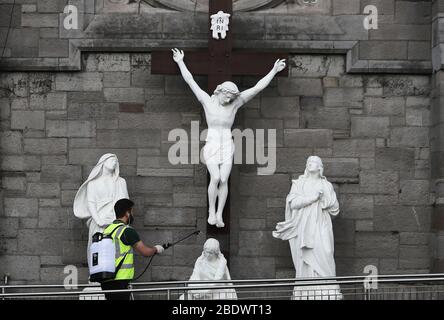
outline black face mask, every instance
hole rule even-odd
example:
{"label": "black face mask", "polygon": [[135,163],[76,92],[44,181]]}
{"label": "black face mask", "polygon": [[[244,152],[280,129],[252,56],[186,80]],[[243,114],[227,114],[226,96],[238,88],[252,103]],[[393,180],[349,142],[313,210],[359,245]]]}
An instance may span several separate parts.
{"label": "black face mask", "polygon": [[129,214],[128,225],[129,225],[133,224],[134,220],[134,217],[132,213]]}

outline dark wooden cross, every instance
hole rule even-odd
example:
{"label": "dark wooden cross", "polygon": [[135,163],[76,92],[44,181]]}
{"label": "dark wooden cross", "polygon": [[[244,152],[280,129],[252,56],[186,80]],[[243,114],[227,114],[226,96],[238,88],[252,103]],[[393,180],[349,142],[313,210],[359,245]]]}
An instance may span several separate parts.
{"label": "dark wooden cross", "polygon": [[[208,93],[211,94],[220,83],[231,80],[233,75],[244,76],[265,76],[271,69],[277,59],[288,59],[288,53],[264,52],[233,51],[233,13],[233,5],[232,0],[209,0],[209,33],[208,50],[188,51],[185,50],[185,62],[188,68],[193,75],[208,75]],[[230,254],[230,194],[229,194],[224,208],[223,219],[225,224],[225,228],[218,228],[214,226],[207,225],[207,238],[214,237],[220,242],[221,249],[228,261]],[[151,73],[156,74],[173,75],[180,74],[180,70],[172,58],[172,53],[169,47],[169,51],[156,51],[152,52]],[[211,15],[215,14],[219,11],[230,14],[229,30],[225,39],[213,39],[210,29],[211,23]],[[278,76],[288,76],[288,62],[286,67],[282,72],[278,73]]]}

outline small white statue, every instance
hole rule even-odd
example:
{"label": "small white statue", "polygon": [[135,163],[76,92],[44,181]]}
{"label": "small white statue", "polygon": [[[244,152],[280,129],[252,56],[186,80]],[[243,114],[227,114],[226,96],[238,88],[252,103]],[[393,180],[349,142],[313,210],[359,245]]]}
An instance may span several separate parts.
{"label": "small white statue", "polygon": [[[304,175],[300,176],[297,180],[293,180],[291,189],[286,199],[285,221],[277,224],[273,237],[289,241],[293,261],[296,272],[296,278],[309,278],[336,277],[336,271],[334,257],[334,241],[331,217],[339,215],[339,207],[335,191],[332,185],[323,175],[323,165],[321,159],[316,156],[310,156],[307,161]],[[342,299],[339,286],[335,284],[323,286],[295,286],[292,299]]]}
{"label": "small white statue", "polygon": [[[213,238],[210,238],[205,242],[202,255],[196,260],[193,272],[189,280],[192,281],[206,281],[231,280],[230,274],[227,266],[227,262],[224,256],[220,251],[219,241]],[[228,288],[226,289],[217,289],[195,290],[188,291],[188,300],[204,300],[237,299],[237,295],[235,289]],[[233,285],[230,283],[219,284],[215,283],[211,284],[191,284],[188,286],[211,286],[224,285],[222,286]],[[179,299],[184,299],[184,294]]]}
{"label": "small white statue", "polygon": [[[208,125],[208,132],[203,152],[203,157],[211,177],[208,189],[209,211],[208,224],[215,225],[219,228],[224,228],[224,224],[222,216],[228,193],[228,180],[232,169],[234,150],[234,143],[232,137],[231,129],[238,109],[267,87],[276,74],[284,69],[286,65],[284,59],[276,61],[271,71],[264,77],[253,87],[240,93],[235,83],[228,81],[217,86],[212,96],[210,96],[200,88],[187,68],[184,62],[184,52],[177,49],[172,49],[174,61],[178,64],[183,77],[203,107]],[[218,206],[216,212],[216,200],[218,197]]]}
{"label": "small white statue", "polygon": [[[230,14],[226,13],[223,12],[223,11],[219,11],[215,14],[211,15],[211,26],[210,30],[212,30],[212,37],[217,40],[220,39],[225,39],[227,34],[227,32],[229,29],[229,22]],[[220,38],[219,37],[220,34]]]}
{"label": "small white statue", "polygon": [[110,224],[116,219],[114,210],[114,206],[117,201],[123,198],[129,198],[127,188],[126,181],[119,176],[119,164],[116,155],[112,154],[105,154],[100,159],[97,164],[92,170],[87,180],[80,187],[75,197],[73,208],[75,216],[82,219],[88,218],[86,223],[89,229],[87,256],[88,258],[92,237],[97,232],[103,232],[105,226]]}

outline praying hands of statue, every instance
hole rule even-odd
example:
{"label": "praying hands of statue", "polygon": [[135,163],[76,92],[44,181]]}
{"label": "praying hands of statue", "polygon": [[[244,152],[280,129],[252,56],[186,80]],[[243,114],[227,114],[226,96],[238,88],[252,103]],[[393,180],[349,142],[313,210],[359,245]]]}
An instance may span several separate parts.
{"label": "praying hands of statue", "polygon": [[309,197],[306,197],[305,199],[301,201],[302,200],[298,197],[294,198],[291,202],[290,205],[291,209],[301,209],[301,208],[309,206],[319,201],[322,201],[323,191],[319,190],[317,194],[313,196]]}

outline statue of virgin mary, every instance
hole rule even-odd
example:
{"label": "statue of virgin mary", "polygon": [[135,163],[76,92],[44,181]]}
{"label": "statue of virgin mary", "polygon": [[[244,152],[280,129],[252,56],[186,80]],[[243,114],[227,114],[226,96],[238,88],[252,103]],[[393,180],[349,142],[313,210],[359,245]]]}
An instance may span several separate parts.
{"label": "statue of virgin mary", "polygon": [[[339,215],[339,206],[335,191],[332,185],[323,174],[323,167],[322,160],[316,156],[312,156],[307,159],[305,173],[292,182],[291,190],[286,199],[285,221],[277,224],[273,237],[289,241],[292,257],[296,272],[296,279],[331,277],[336,277],[334,255],[334,239],[331,218]],[[309,286],[295,286],[293,293],[293,299],[343,299],[338,284]]]}
{"label": "statue of virgin mary", "polygon": [[[119,163],[116,155],[112,154],[105,154],[99,160],[97,164],[92,170],[89,176],[79,189],[75,197],[73,208],[75,216],[81,219],[87,219],[86,223],[89,228],[87,256],[89,257],[89,251],[93,235],[97,232],[103,232],[104,228],[115,220],[114,204],[120,199],[125,198],[129,198],[127,188],[126,181],[119,176]],[[90,263],[88,258],[88,264]]]}

